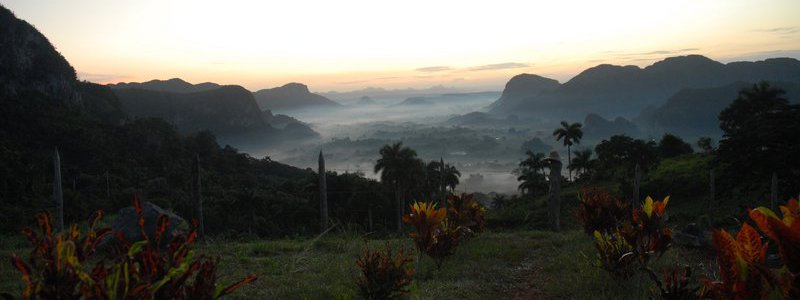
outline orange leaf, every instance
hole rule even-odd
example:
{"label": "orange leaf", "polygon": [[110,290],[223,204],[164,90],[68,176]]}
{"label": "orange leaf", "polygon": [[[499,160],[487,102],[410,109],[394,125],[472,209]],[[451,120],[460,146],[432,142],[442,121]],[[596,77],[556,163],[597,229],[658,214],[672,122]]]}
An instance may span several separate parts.
{"label": "orange leaf", "polygon": [[749,263],[758,262],[764,262],[766,253],[766,245],[762,243],[761,239],[757,231],[753,227],[746,223],[745,222],[736,237],[736,241],[738,242],[738,247],[740,255]]}

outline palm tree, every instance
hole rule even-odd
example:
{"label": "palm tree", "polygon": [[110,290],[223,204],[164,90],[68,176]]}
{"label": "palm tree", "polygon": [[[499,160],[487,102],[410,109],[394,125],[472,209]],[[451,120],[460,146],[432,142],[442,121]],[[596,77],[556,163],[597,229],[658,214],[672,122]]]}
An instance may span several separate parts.
{"label": "palm tree", "polygon": [[451,192],[455,192],[455,188],[459,183],[459,179],[461,175],[460,171],[459,171],[453,166],[445,163],[444,168],[444,177],[443,175],[445,185],[450,188]]}
{"label": "palm tree", "polygon": [[581,150],[577,150],[573,152],[576,154],[576,159],[572,161],[568,167],[570,170],[574,170],[578,172],[582,175],[588,173],[592,166],[592,162],[591,157],[593,153],[592,149],[585,149]]}
{"label": "palm tree", "polygon": [[534,153],[530,151],[526,151],[527,158],[519,163],[519,170],[518,168],[519,175],[516,180],[520,181],[518,188],[523,194],[529,193],[533,193],[543,187],[545,182],[544,177],[544,169],[546,166],[543,153]]}
{"label": "palm tree", "polygon": [[[557,141],[561,141],[563,138],[563,143],[568,149],[568,166],[571,162],[571,146],[575,144],[579,144],[583,134],[582,129],[581,131],[582,124],[577,122],[571,124],[565,121],[562,121],[561,124],[562,127],[557,129],[552,134],[556,137]],[[568,172],[570,181],[571,181],[571,172],[572,171]]]}
{"label": "palm tree", "polygon": [[422,164],[416,157],[416,152],[408,147],[403,147],[402,142],[398,142],[391,145],[384,145],[379,152],[381,156],[377,161],[374,167],[374,173],[381,173],[381,182],[393,185],[395,192],[397,214],[396,212],[398,232],[402,230],[402,216],[404,208],[404,202],[402,198],[402,189],[411,187],[409,185],[416,177],[417,166]]}

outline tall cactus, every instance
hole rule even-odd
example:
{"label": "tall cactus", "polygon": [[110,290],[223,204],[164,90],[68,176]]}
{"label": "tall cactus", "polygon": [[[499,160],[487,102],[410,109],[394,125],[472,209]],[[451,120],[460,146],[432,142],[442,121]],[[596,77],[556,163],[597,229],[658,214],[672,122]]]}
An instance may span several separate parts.
{"label": "tall cactus", "polygon": [[56,205],[56,227],[57,231],[63,231],[64,227],[63,200],[63,194],[61,172],[61,166],[59,150],[55,147],[54,158],[54,172],[53,195],[53,199]]}
{"label": "tall cactus", "polygon": [[327,191],[326,176],[325,163],[322,151],[320,151],[318,161],[319,167],[318,171],[319,177],[319,184],[320,216],[320,231],[323,232],[325,231],[328,225],[328,214]]}

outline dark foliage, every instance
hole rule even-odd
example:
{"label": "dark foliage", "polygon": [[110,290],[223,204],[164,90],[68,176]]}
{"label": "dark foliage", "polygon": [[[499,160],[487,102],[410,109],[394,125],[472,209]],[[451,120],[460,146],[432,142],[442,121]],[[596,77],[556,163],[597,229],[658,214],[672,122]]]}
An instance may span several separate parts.
{"label": "dark foliage", "polygon": [[360,271],[360,276],[356,278],[356,283],[359,289],[359,294],[366,299],[393,299],[401,297],[409,292],[408,287],[412,282],[414,271],[409,264],[413,261],[413,252],[405,250],[401,245],[395,254],[387,241],[385,252],[376,251],[372,251],[365,245],[361,253],[356,260],[356,264]]}
{"label": "dark foliage", "polygon": [[659,154],[662,158],[670,158],[686,154],[690,154],[694,152],[691,145],[679,137],[675,135],[667,133],[663,135],[657,146]]}
{"label": "dark foliage", "polygon": [[736,100],[719,115],[720,127],[724,132],[724,136],[719,145],[718,153],[719,163],[723,169],[724,176],[720,182],[727,187],[719,190],[741,197],[753,198],[762,197],[769,191],[769,185],[773,172],[778,176],[781,197],[796,196],[800,190],[800,183],[792,178],[800,177],[800,140],[796,137],[800,129],[800,105],[792,105],[783,97],[784,91],[773,87],[763,82],[749,89],[741,90]]}

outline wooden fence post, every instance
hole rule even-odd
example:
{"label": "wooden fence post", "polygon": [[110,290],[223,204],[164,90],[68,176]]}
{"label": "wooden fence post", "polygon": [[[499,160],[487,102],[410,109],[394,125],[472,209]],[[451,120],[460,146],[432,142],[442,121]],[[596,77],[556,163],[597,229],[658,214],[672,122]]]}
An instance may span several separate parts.
{"label": "wooden fence post", "polygon": [[326,176],[325,163],[322,151],[320,151],[318,159],[319,187],[320,214],[320,231],[323,232],[327,229],[328,223],[328,212],[327,193]]}
{"label": "wooden fence post", "polygon": [[59,152],[57,148],[55,148],[54,155],[54,172],[53,195],[53,199],[56,205],[56,230],[59,232],[63,231],[64,227],[63,198],[63,192],[62,185],[60,156]]}
{"label": "wooden fence post", "polygon": [[193,184],[192,194],[196,207],[196,215],[198,223],[198,237],[201,241],[205,241],[204,223],[203,214],[203,204],[201,190],[201,177],[200,158],[198,153],[196,155],[192,172],[192,186]]}
{"label": "wooden fence post", "polygon": [[634,207],[639,206],[641,202],[640,195],[640,188],[642,173],[641,168],[639,163],[637,162],[635,166],[634,173],[633,191],[631,203],[633,208]]}

